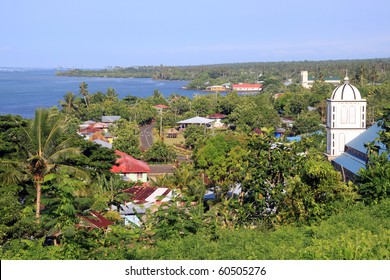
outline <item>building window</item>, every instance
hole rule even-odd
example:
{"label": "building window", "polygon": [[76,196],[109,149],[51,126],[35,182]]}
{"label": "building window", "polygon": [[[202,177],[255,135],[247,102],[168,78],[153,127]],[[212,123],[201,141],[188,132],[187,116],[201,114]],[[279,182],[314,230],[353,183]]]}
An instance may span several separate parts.
{"label": "building window", "polygon": [[354,124],[356,123],[356,110],[354,106],[350,106],[349,111],[349,123]]}
{"label": "building window", "polygon": [[345,106],[343,106],[341,112],[341,123],[343,124],[347,124],[348,122],[348,108]]}
{"label": "building window", "polygon": [[137,173],[137,180],[142,180],[142,173]]}

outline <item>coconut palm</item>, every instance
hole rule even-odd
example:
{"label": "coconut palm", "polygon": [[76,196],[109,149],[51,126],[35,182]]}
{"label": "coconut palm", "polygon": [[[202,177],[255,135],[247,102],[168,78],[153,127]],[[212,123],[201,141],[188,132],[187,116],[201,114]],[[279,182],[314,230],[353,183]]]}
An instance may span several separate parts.
{"label": "coconut palm", "polygon": [[82,82],[79,86],[79,91],[82,96],[83,96],[85,103],[87,107],[89,106],[89,102],[88,98],[89,100],[88,84],[84,82]]}
{"label": "coconut palm", "polygon": [[87,174],[79,169],[62,163],[66,158],[79,152],[79,148],[73,147],[69,138],[62,140],[67,122],[64,118],[58,115],[51,115],[49,109],[37,109],[35,113],[35,117],[28,127],[21,127],[20,135],[18,138],[18,144],[23,154],[24,160],[17,161],[3,160],[0,163],[9,170],[14,170],[14,172],[5,172],[1,178],[3,182],[13,183],[18,183],[24,178],[31,179],[36,190],[36,216],[38,223],[40,218],[41,198],[41,187],[44,181],[45,176],[62,169],[77,176],[81,176],[86,180]]}
{"label": "coconut palm", "polygon": [[70,113],[76,110],[77,110],[76,97],[76,95],[72,92],[67,92],[64,96],[64,101],[60,100],[60,104],[65,112],[68,113]]}

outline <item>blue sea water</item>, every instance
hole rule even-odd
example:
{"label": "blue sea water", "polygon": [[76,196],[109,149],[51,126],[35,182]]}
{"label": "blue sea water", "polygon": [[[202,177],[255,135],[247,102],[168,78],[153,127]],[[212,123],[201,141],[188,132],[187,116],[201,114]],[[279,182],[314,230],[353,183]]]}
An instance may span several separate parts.
{"label": "blue sea water", "polygon": [[70,91],[79,96],[79,85],[83,82],[87,82],[89,93],[94,93],[100,91],[105,93],[109,87],[114,89],[121,99],[130,94],[134,96],[145,98],[153,94],[153,91],[157,89],[166,97],[173,93],[175,93],[192,98],[194,94],[199,92],[181,89],[187,85],[189,81],[167,81],[155,80],[147,78],[104,78],[82,77],[73,77],[55,76],[56,69],[16,68],[12,68],[0,67],[0,115],[7,114],[21,115],[26,118],[32,118],[36,108],[41,107],[49,108],[53,106],[58,106],[60,100],[62,100],[66,92]]}

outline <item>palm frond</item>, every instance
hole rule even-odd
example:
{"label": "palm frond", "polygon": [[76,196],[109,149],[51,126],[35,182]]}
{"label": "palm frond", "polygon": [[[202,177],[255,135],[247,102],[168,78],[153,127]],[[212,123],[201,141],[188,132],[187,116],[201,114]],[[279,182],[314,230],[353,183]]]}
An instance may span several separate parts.
{"label": "palm frond", "polygon": [[68,147],[70,148],[67,148],[59,150],[48,157],[49,160],[51,161],[55,161],[61,158],[67,158],[71,155],[79,154],[80,153],[80,149],[78,148]]}
{"label": "palm frond", "polygon": [[56,166],[58,169],[64,171],[68,174],[70,174],[76,177],[77,178],[82,180],[89,184],[90,180],[90,176],[89,173],[83,170],[76,167],[71,166],[67,165],[60,164]]}

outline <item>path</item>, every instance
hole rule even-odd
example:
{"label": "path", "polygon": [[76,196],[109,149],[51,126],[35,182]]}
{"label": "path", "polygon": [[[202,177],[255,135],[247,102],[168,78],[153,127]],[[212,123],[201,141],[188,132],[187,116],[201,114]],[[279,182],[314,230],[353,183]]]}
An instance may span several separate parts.
{"label": "path", "polygon": [[141,148],[142,150],[146,150],[150,148],[152,146],[153,142],[153,130],[154,124],[151,124],[147,125],[140,127],[140,134]]}

